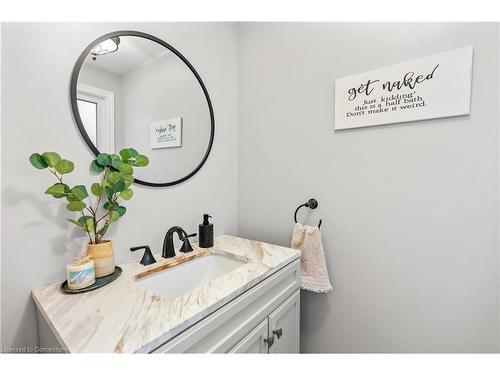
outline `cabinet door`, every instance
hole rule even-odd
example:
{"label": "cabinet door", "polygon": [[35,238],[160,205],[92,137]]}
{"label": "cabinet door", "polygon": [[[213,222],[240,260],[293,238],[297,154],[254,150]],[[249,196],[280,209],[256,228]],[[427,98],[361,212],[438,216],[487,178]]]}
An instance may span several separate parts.
{"label": "cabinet door", "polygon": [[274,338],[273,344],[269,347],[269,353],[299,353],[300,349],[300,290],[298,290],[282,304],[269,316],[269,336]]}
{"label": "cabinet door", "polygon": [[268,318],[263,321],[228,352],[231,353],[258,353],[262,354],[264,353],[268,354],[268,344],[264,341],[268,336]]}

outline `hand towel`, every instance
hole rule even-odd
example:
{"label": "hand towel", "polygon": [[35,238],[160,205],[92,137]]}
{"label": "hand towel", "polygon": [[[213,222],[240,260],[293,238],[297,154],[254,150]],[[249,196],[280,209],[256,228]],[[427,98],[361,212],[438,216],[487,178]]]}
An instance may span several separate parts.
{"label": "hand towel", "polygon": [[301,251],[301,273],[302,279],[301,284],[301,288],[307,290],[320,293],[325,293],[333,289],[330,283],[321,237],[321,232],[317,226],[309,226],[296,223],[294,227],[293,232],[291,247]]}

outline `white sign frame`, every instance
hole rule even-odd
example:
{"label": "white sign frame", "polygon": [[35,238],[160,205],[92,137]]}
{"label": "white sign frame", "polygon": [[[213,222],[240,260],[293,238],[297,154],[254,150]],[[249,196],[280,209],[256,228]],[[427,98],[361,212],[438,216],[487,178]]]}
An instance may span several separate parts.
{"label": "white sign frame", "polygon": [[470,114],[473,49],[473,45],[462,48],[423,58],[335,80],[335,130],[340,130],[408,122],[465,115]]}
{"label": "white sign frame", "polygon": [[178,117],[164,121],[155,122],[150,125],[150,147],[153,149],[167,148],[182,147],[182,125],[183,127],[182,117]]}

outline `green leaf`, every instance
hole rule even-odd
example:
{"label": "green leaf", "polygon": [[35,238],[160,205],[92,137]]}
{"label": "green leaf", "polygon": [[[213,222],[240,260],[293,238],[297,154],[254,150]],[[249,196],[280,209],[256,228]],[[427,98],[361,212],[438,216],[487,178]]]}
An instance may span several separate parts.
{"label": "green leaf", "polygon": [[91,186],[91,192],[98,197],[100,197],[103,193],[103,189],[99,183],[93,183]]}
{"label": "green leaf", "polygon": [[113,154],[109,157],[111,157],[111,166],[116,169],[119,170],[121,165],[123,164],[119,155],[115,154]]}
{"label": "green leaf", "polygon": [[107,231],[109,227],[109,224],[105,224],[98,232],[102,237]]}
{"label": "green leaf", "polygon": [[86,206],[86,204],[82,202],[78,201],[72,201],[68,203],[66,207],[69,211],[79,211],[83,210]]}
{"label": "green leaf", "polygon": [[124,174],[129,174],[129,175],[133,174],[133,169],[130,165],[125,163],[121,163],[119,170]]}
{"label": "green leaf", "polygon": [[94,227],[94,221],[92,217],[90,217],[85,220],[86,231],[93,233],[91,232],[95,232]]}
{"label": "green leaf", "polygon": [[122,174],[122,179],[125,183],[125,187],[128,188],[134,181],[134,177],[132,175],[128,174],[124,174],[123,176]]}
{"label": "green leaf", "polygon": [[122,180],[120,180],[113,185],[113,190],[118,193],[123,192],[126,186],[125,187],[125,182]]}
{"label": "green leaf", "polygon": [[65,184],[61,183],[56,183],[48,188],[45,192],[45,194],[49,194],[56,198],[61,198],[65,196],[69,191],[69,187]]}
{"label": "green leaf", "polygon": [[[81,216],[78,220],[78,221],[70,219],[66,219],[86,232],[92,232],[93,225],[93,218],[90,216]],[[86,226],[85,223],[90,219],[92,222],[91,224]]]}
{"label": "green leaf", "polygon": [[109,201],[105,203],[104,202],[103,208],[107,210],[113,209],[118,206],[117,205],[115,202],[111,202]]}
{"label": "green leaf", "polygon": [[108,173],[106,180],[112,185],[116,183],[117,182],[122,179],[122,177],[121,173],[115,171],[111,171],[113,172]]}
{"label": "green leaf", "polygon": [[73,195],[75,194],[70,193],[66,195],[66,199],[68,202],[81,201],[75,196]]}
{"label": "green leaf", "polygon": [[97,157],[96,159],[97,163],[104,167],[112,165],[111,164],[111,158],[109,154],[105,153],[100,153]]}
{"label": "green leaf", "polygon": [[129,188],[126,188],[120,195],[121,198],[125,200],[128,200],[132,198],[133,194],[133,190]]}
{"label": "green leaf", "polygon": [[139,154],[137,150],[136,152],[136,150],[132,148],[128,148],[128,152],[129,152],[131,158],[134,158],[138,156]]}
{"label": "green leaf", "polygon": [[81,228],[82,227],[78,221],[71,219],[67,219],[68,221]]}
{"label": "green leaf", "polygon": [[119,153],[123,162],[127,162],[131,159],[133,159],[139,155],[139,154],[135,149],[131,148],[127,148],[120,150],[120,152]]}
{"label": "green leaf", "polygon": [[112,211],[110,211],[110,222],[114,222],[118,220],[120,216],[118,212],[114,210]]}
{"label": "green leaf", "polygon": [[55,167],[57,164],[61,159],[61,158],[58,153],[52,152],[46,152],[42,154],[42,156],[47,165],[51,167]]}
{"label": "green leaf", "polygon": [[120,150],[119,154],[123,162],[126,162],[132,157],[130,152],[129,149],[124,149]]}
{"label": "green leaf", "polygon": [[96,173],[100,173],[104,171],[104,167],[99,164],[98,164],[96,160],[95,160],[93,161],[92,161],[90,166],[90,170]]}
{"label": "green leaf", "polygon": [[115,171],[120,171],[122,163],[123,164],[124,164],[121,160],[119,161],[113,160],[112,163],[113,163],[112,165],[112,169]]}
{"label": "green leaf", "polygon": [[43,155],[41,155],[37,153],[33,153],[29,158],[31,165],[38,169],[43,169],[47,168],[48,165],[42,156]]}
{"label": "green leaf", "polygon": [[56,165],[55,167],[56,171],[60,173],[61,174],[66,174],[72,172],[74,169],[74,163],[70,161],[65,159],[61,159]]}
{"label": "green leaf", "polygon": [[78,220],[78,224],[83,227],[86,221],[89,221],[87,220],[92,219],[92,216],[84,215],[85,216],[81,216]]}
{"label": "green leaf", "polygon": [[81,185],[77,185],[71,189],[71,193],[80,201],[88,197],[88,193],[85,186]]}
{"label": "green leaf", "polygon": [[124,215],[126,212],[126,207],[122,206],[118,206],[116,209],[116,210],[118,213],[120,217]]}
{"label": "green leaf", "polygon": [[113,196],[114,192],[113,188],[109,186],[106,186],[105,189],[106,194],[109,200],[111,200]]}
{"label": "green leaf", "polygon": [[130,165],[141,167],[147,166],[149,164],[149,160],[146,156],[142,155],[137,155],[139,156],[136,156],[134,161],[129,163],[132,164]]}

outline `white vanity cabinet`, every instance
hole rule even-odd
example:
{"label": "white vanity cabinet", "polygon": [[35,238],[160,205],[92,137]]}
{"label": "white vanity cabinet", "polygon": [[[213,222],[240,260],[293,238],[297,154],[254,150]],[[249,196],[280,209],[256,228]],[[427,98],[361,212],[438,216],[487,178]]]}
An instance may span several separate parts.
{"label": "white vanity cabinet", "polygon": [[299,353],[300,337],[300,291],[297,290],[290,298],[281,305],[267,318],[263,321],[234,347],[228,352],[233,353]]}
{"label": "white vanity cabinet", "polygon": [[154,352],[159,353],[268,353],[299,353],[300,335],[300,280],[299,261],[297,259],[291,263],[254,286],[166,343],[160,345]]}

